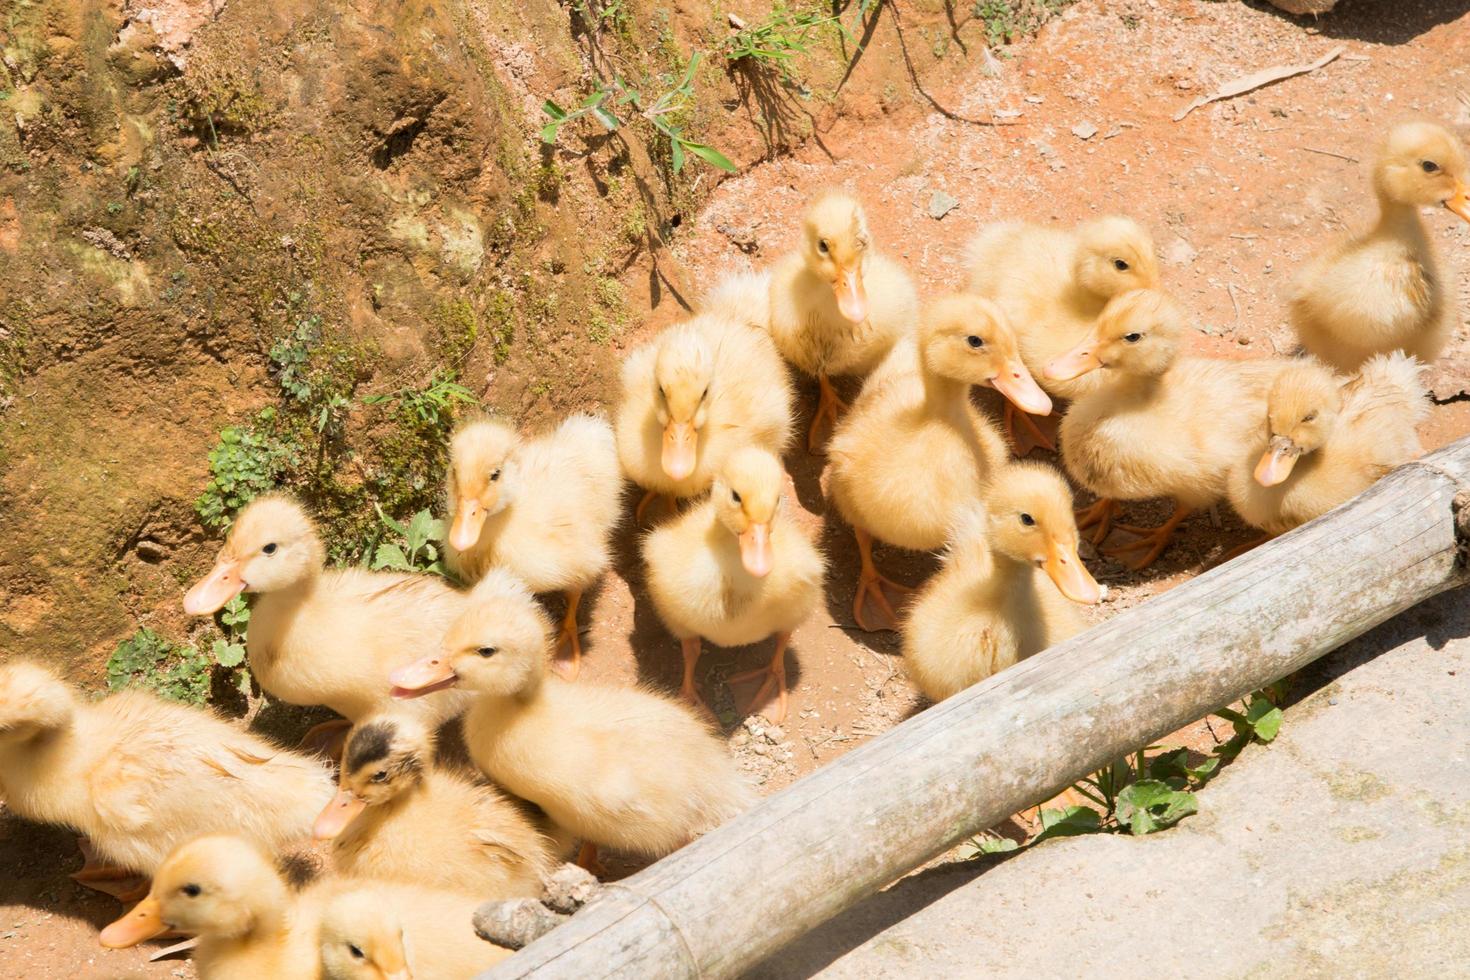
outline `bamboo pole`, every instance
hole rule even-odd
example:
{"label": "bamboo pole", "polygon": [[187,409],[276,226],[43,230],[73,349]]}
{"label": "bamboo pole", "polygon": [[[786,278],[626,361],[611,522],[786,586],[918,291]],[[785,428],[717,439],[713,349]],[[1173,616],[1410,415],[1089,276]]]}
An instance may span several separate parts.
{"label": "bamboo pole", "polygon": [[1468,580],[1459,548],[1470,526],[1470,438],[1395,471],[1362,495],[1321,518],[982,682],[917,716],[774,795],[728,824],[615,886],[569,921],[482,976],[487,980],[533,977],[723,978],[737,976],[792,940],[962,840],[1056,793],[1091,772],[1299,668],[1404,609]]}

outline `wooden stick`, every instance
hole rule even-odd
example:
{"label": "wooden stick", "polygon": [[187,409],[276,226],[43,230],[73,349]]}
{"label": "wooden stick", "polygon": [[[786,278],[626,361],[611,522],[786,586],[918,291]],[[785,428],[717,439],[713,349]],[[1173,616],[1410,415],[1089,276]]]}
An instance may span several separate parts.
{"label": "wooden stick", "polygon": [[1468,579],[1459,545],[1470,537],[1470,443],[1469,439],[1402,467],[1344,506],[938,704],[765,800],[742,816],[632,877],[614,885],[565,924],[482,976],[496,980],[526,977],[735,977],[779,950],[782,946],[965,838],[1060,792],[1079,778],[1286,675],[1397,613]]}

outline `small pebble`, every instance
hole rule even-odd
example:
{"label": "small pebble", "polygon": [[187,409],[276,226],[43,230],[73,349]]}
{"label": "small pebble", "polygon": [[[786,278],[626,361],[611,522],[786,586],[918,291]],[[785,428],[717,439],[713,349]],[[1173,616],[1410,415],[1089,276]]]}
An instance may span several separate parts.
{"label": "small pebble", "polygon": [[1339,701],[1335,698],[1329,698],[1328,705],[1337,705]]}
{"label": "small pebble", "polygon": [[765,732],[767,739],[773,742],[779,742],[784,740],[786,736],[784,730],[778,726],[770,726]]}

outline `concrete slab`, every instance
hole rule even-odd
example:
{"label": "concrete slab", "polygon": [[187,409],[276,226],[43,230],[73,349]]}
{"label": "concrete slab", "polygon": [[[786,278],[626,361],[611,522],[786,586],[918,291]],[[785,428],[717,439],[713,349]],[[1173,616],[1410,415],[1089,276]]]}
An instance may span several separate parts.
{"label": "concrete slab", "polygon": [[1053,841],[1006,858],[943,866],[909,877],[811,934],[751,973],[760,978],[1018,977],[1339,977],[1470,976],[1470,638],[1470,594],[1451,592],[1404,614],[1312,666],[1296,684],[1305,696],[1288,708],[1281,734],[1271,746],[1252,746],[1201,794],[1201,812],[1174,829],[1144,838],[1104,835]]}

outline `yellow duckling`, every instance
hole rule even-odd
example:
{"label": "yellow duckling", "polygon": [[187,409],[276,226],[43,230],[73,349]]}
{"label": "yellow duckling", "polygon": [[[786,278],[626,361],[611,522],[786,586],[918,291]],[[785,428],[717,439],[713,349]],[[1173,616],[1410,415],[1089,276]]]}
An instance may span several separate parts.
{"label": "yellow duckling", "polygon": [[549,620],[526,587],[506,571],[497,570],[484,577],[472,593],[472,606],[444,638],[443,651],[396,672],[391,680],[407,697],[457,683],[477,695],[464,720],[465,740],[475,765],[507,790],[540,806],[554,823],[584,840],[583,864],[594,864],[597,844],[649,857],[661,857],[748,807],[753,795],[724,748],[688,706],[643,689],[571,684],[547,675]]}
{"label": "yellow duckling", "polygon": [[1240,361],[1178,356],[1187,324],[1186,314],[1167,294],[1156,290],[1135,290],[1112,300],[1090,333],[1078,346],[1045,368],[1046,377],[1066,381],[1096,370],[1101,374],[1098,387],[1072,403],[1061,424],[1062,458],[1071,476],[1101,499],[1079,520],[1079,527],[1099,526],[1094,540],[1100,543],[1111,528],[1118,501],[1170,497],[1176,503],[1173,515],[1156,529],[1115,525],[1140,537],[1104,553],[1144,552],[1132,567],[1145,568],[1166,548],[1176,527],[1193,511],[1223,499],[1230,470],[1243,453],[1264,410],[1265,390],[1289,361],[1274,358]]}
{"label": "yellow duckling", "polygon": [[[251,671],[264,690],[280,700],[299,705],[325,705],[352,721],[393,705],[384,681],[392,669],[412,661],[420,651],[437,647],[446,629],[464,607],[466,597],[439,577],[350,568],[324,569],[325,551],[310,518],[299,504],[285,495],[273,494],[255,499],[239,513],[213,570],[186,593],[183,609],[192,615],[210,615],[242,592],[254,594],[246,649]],[[453,695],[422,705],[424,720],[434,726],[460,713],[467,699]]]}
{"label": "yellow duckling", "polygon": [[206,980],[316,980],[319,975],[318,924],[327,883],[317,883],[294,896],[266,853],[245,839],[227,834],[194,838],[174,851],[157,871],[148,895],[126,914],[103,929],[99,937],[102,947],[127,948],[171,930],[199,936],[192,956],[199,975]]}
{"label": "yellow duckling", "polygon": [[230,829],[274,849],[306,837],[314,813],[331,797],[330,775],[318,761],[282,749],[204,711],[165,701],[142,690],[124,690],[99,701],[83,699],[46,668],[14,660],[0,667],[0,792],[10,810],[23,818],[69,826],[87,835],[103,864],[88,863],[77,878],[110,893],[101,883],[127,877],[129,872],[152,875],[176,846],[200,833]]}
{"label": "yellow duckling", "polygon": [[[969,291],[996,302],[1016,329],[1022,359],[1034,376],[1084,338],[1109,299],[1129,290],[1159,286],[1159,268],[1155,245],[1146,228],[1123,216],[1106,216],[1082,224],[1071,231],[1024,222],[1003,222],[984,226],[968,246]],[[1037,444],[1053,451],[1055,446],[1025,414],[1018,416],[1030,436],[1016,432],[1016,407],[1007,401],[1004,427],[1021,456]],[[1072,400],[1094,385],[1095,377],[1087,376],[1069,381],[1040,379],[1041,387],[1053,397]]]}
{"label": "yellow duckling", "polygon": [[1381,214],[1372,229],[1339,245],[1315,259],[1298,275],[1289,309],[1300,342],[1307,351],[1341,372],[1353,372],[1372,355],[1401,349],[1428,364],[1438,357],[1451,335],[1455,320],[1453,279],[1445,279],[1419,213],[1420,207],[1441,205],[1470,222],[1470,176],[1463,147],[1446,129],[1426,122],[1410,122],[1392,128],[1374,166],[1373,183]]}
{"label": "yellow duckling", "polygon": [[1415,428],[1428,414],[1428,397],[1421,380],[1423,368],[1414,358],[1398,352],[1371,357],[1353,378],[1344,382],[1320,365],[1306,360],[1280,372],[1267,396],[1266,424],[1230,476],[1229,502],[1246,521],[1272,537],[1310,521],[1365,490],[1393,468],[1423,454]]}
{"label": "yellow duckling", "polygon": [[451,438],[447,501],[453,516],[446,556],[450,569],[472,584],[493,567],[508,567],[537,593],[564,592],[566,609],[558,647],[567,649],[569,658],[558,657],[553,666],[570,680],[580,671],[581,646],[576,615],[582,593],[602,575],[611,562],[610,537],[618,518],[622,479],[612,428],[604,419],[574,414],[548,435],[524,441],[510,424],[484,418],[460,427]]}
{"label": "yellow duckling", "polygon": [[434,764],[434,734],[416,718],[401,712],[371,717],[355,726],[347,740],[342,765],[340,791],[321,813],[313,832],[318,839],[332,839],[332,865],[337,872],[348,875],[402,881],[474,893],[484,898],[540,897],[543,876],[556,868],[551,841],[539,833],[518,807],[492,786],[475,784]]}
{"label": "yellow duckling", "polygon": [[1082,631],[1087,625],[1073,603],[1095,604],[1102,591],[1080,560],[1070,489],[1056,470],[1037,464],[1015,463],[996,470],[985,492],[983,502],[960,508],[952,530],[943,569],[919,592],[903,629],[903,652],[916,685],[931,701],[941,701],[985,678]]}
{"label": "yellow duckling", "polygon": [[732,450],[750,444],[780,455],[791,438],[792,393],[786,367],[768,333],[749,324],[737,297],[745,295],[747,308],[764,308],[769,292],[765,277],[746,275],[732,278],[712,298],[707,311],[665,331],[627,356],[622,371],[622,391],[616,422],[618,457],[627,475],[648,492],[638,508],[637,520],[655,495],[684,499],[704,492]]}
{"label": "yellow duckling", "polygon": [[896,546],[922,552],[943,547],[957,507],[976,499],[988,474],[1008,457],[997,429],[972,406],[967,389],[975,384],[991,386],[1026,411],[1046,415],[1051,403],[1020,359],[1014,330],[996,304],[972,295],[950,295],[927,307],[917,336],[903,339],[870,378],[831,440],[830,493],[841,515],[855,530],[862,566],[854,606],[855,621],[867,630],[863,604],[869,593],[893,627],[898,622],[883,588],[904,589],[879,574],[871,558],[872,536]]}
{"label": "yellow duckling", "polygon": [[815,452],[823,423],[836,424],[839,411],[845,407],[830,383],[831,375],[865,375],[876,367],[900,337],[912,332],[919,313],[918,295],[906,271],[873,248],[865,212],[856,198],[841,190],[829,190],[814,198],[803,219],[801,243],[797,250],[778,261],[772,269],[769,331],[782,355],[799,369],[816,377],[822,394],[808,436],[809,448]]}
{"label": "yellow duckling", "polygon": [[682,642],[684,660],[683,697],[702,706],[693,678],[703,637],[723,646],[742,646],[776,636],[775,652],[768,668],[729,679],[733,682],[763,674],[765,679],[754,700],[761,701],[773,689],[776,696],[775,724],[784,720],[787,706],[784,655],[792,631],[811,614],[821,600],[825,560],[782,506],[783,471],[779,460],[764,449],[745,447],[729,455],[707,501],[649,534],[643,545],[649,594],[663,622]]}
{"label": "yellow duckling", "polygon": [[322,980],[468,980],[510,956],[512,951],[479,939],[472,924],[474,910],[487,897],[398,884],[388,887],[370,883],[352,884],[325,901],[319,930]]}

